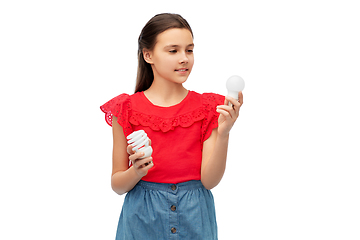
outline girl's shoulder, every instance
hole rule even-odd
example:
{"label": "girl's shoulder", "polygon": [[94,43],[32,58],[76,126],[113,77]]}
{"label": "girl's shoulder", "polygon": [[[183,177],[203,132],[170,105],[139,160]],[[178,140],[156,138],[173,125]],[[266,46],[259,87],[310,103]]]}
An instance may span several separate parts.
{"label": "girl's shoulder", "polygon": [[209,93],[201,93],[193,92],[194,99],[192,102],[196,108],[202,108],[208,110],[215,110],[216,108],[216,106],[224,104],[225,97],[222,95],[215,93],[207,92]]}
{"label": "girl's shoulder", "polygon": [[112,120],[113,116],[118,117],[119,121],[123,121],[124,117],[131,109],[131,95],[124,93],[123,93],[107,101],[107,102],[100,106],[101,111],[105,113],[105,119],[107,123],[111,126],[112,126]]}
{"label": "girl's shoulder", "polygon": [[217,105],[223,105],[225,100],[225,96],[219,94],[213,93],[201,93],[203,94],[196,93],[196,94],[199,99],[200,106],[198,106],[198,110],[194,113],[198,113],[199,119],[196,119],[197,121],[200,120],[202,121],[201,130],[201,142],[203,142],[210,137],[211,133],[214,128],[218,127],[218,120],[219,114],[216,110]]}
{"label": "girl's shoulder", "polygon": [[[119,110],[123,109],[124,107],[131,108],[131,102],[132,102],[137,99],[139,99],[139,93],[136,93],[131,95],[126,93],[123,93],[119,95],[114,97],[109,100],[104,104],[100,106],[101,110],[106,113],[106,112],[111,111],[116,117],[115,113],[119,113]],[[116,110],[116,112],[113,111]]]}
{"label": "girl's shoulder", "polygon": [[203,93],[199,95],[201,95],[202,103],[206,105],[208,104],[213,105],[220,105],[224,103],[225,97],[222,95],[215,93]]}

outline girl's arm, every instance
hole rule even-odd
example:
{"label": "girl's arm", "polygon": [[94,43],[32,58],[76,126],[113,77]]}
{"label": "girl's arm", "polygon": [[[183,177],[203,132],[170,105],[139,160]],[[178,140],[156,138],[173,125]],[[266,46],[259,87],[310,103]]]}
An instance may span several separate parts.
{"label": "girl's arm", "polygon": [[[117,194],[121,195],[129,191],[140,181],[142,177],[146,175],[148,171],[153,165],[151,157],[142,159],[137,159],[144,154],[141,152],[136,153],[132,151],[132,146],[128,145],[125,137],[122,128],[117,121],[117,117],[113,116],[112,126],[113,132],[113,163],[111,183],[112,188]],[[129,169],[129,160],[134,164]],[[145,163],[149,163],[146,167]]]}
{"label": "girl's arm", "polygon": [[218,130],[217,128],[212,131],[211,135],[203,144],[202,164],[201,171],[201,181],[205,188],[209,190],[215,187],[221,180],[225,171],[227,154],[229,136],[222,137],[218,135]]}
{"label": "girl's arm", "polygon": [[[216,111],[220,113],[218,121],[218,128],[214,129],[213,130],[210,136],[203,144],[202,162],[201,171],[201,179],[202,183],[206,189],[211,189],[215,187],[221,180],[225,171],[229,137],[229,133],[236,120],[238,117],[240,108],[243,102],[243,96],[241,92],[239,92],[239,101],[237,101],[233,98],[229,97],[226,97],[224,105],[218,106]],[[233,107],[228,106],[228,102],[232,102]]]}

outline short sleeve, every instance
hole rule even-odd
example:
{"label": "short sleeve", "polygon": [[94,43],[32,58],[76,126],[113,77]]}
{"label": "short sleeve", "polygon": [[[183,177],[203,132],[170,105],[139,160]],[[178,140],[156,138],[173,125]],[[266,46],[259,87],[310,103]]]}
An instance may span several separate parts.
{"label": "short sleeve", "polygon": [[225,97],[221,95],[213,93],[206,93],[202,94],[202,102],[204,110],[205,116],[203,120],[202,127],[202,138],[201,136],[202,143],[209,138],[211,134],[213,129],[218,127],[218,119],[220,114],[216,111],[216,107],[219,105],[223,105],[224,103]]}
{"label": "short sleeve", "polygon": [[132,132],[132,127],[130,123],[129,122],[129,118],[131,114],[131,103],[130,96],[127,94],[122,94],[110,100],[101,106],[100,105],[100,109],[105,113],[105,119],[107,123],[111,126],[112,126],[112,120],[113,116],[117,117],[118,119],[117,121],[123,128],[125,136],[126,136]]}

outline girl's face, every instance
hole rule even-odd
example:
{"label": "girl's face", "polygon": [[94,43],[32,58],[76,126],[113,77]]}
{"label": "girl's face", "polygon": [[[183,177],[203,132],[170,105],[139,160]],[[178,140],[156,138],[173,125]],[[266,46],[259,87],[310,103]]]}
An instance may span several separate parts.
{"label": "girl's face", "polygon": [[157,41],[153,50],[149,51],[144,50],[144,57],[145,61],[151,64],[153,70],[154,76],[154,81],[160,79],[182,84],[186,81],[192,69],[194,62],[193,47],[194,49],[193,39],[190,31],[186,29],[173,28],[165,31],[157,36]]}

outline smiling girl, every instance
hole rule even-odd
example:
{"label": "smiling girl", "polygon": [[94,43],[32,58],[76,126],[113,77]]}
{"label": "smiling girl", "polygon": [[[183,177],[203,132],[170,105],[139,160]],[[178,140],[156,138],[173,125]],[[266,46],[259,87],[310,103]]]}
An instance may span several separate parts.
{"label": "smiling girl", "polygon": [[[186,20],[177,14],[160,14],[153,17],[143,28],[138,40],[138,69],[135,93],[131,95],[121,94],[101,106],[101,110],[106,114],[106,120],[113,130],[113,166],[111,182],[114,191],[119,194],[127,193],[119,220],[116,239],[144,239],[148,240],[171,239],[203,239],[208,240],[217,239],[217,227],[214,202],[210,189],[214,188],[220,181],[225,171],[229,133],[237,118],[243,101],[243,95],[239,91],[239,101],[213,93],[201,94],[185,89],[183,85],[191,72],[194,62],[194,47],[192,30]],[[144,130],[150,139],[153,150],[152,156],[141,159],[144,153],[132,151],[132,146],[127,144],[126,136],[137,130]],[[230,101],[234,107],[227,106]]]}

